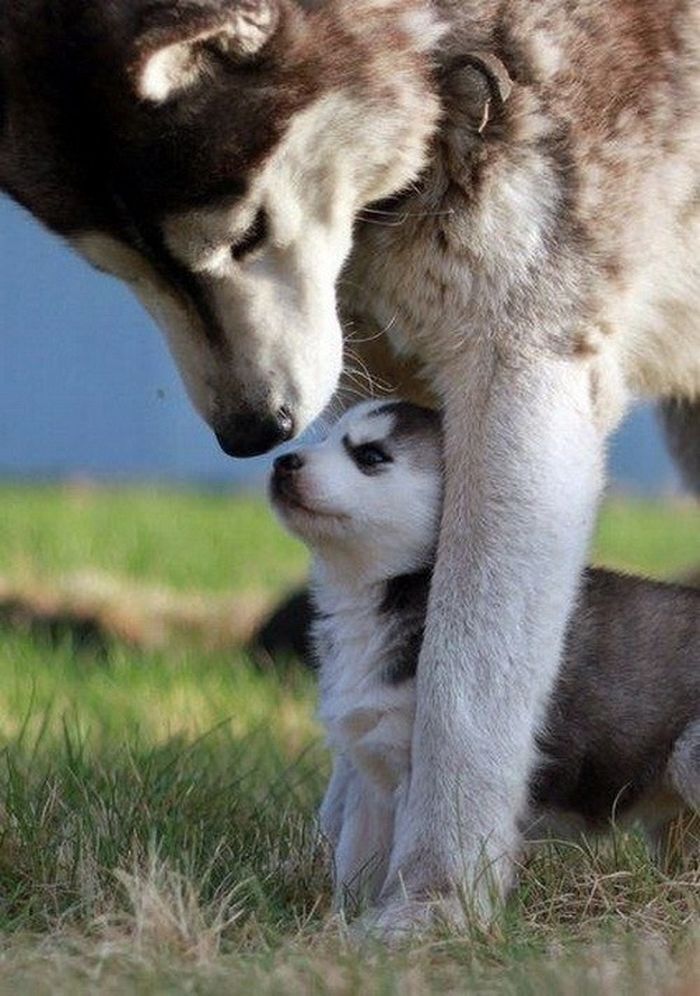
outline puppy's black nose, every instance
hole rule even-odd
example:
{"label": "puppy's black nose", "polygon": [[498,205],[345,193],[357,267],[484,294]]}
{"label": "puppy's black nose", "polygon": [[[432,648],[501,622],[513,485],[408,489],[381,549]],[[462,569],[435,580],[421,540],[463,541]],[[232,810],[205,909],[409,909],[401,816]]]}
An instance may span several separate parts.
{"label": "puppy's black nose", "polygon": [[278,457],[274,462],[274,471],[277,476],[289,476],[298,471],[303,467],[304,461],[301,455],[297,452],[292,452]]}

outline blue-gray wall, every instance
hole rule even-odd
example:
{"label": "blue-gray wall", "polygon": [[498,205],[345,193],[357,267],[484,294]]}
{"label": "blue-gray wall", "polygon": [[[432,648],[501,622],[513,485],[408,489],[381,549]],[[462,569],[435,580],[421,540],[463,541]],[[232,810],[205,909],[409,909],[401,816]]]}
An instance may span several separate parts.
{"label": "blue-gray wall", "polygon": [[[123,286],[94,272],[7,200],[0,205],[0,475],[88,475],[161,478],[207,482],[249,482],[260,478],[266,461],[242,462],[228,460],[218,450],[212,436],[192,412],[158,331]],[[675,487],[675,473],[666,457],[651,412],[642,409],[630,418],[613,443],[611,454],[615,486],[645,492],[667,492]]]}

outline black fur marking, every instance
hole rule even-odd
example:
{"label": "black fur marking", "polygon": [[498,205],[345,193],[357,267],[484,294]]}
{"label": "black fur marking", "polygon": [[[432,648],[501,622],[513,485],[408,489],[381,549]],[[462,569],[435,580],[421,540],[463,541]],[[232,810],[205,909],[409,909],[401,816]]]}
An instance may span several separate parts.
{"label": "black fur marking", "polygon": [[562,668],[537,745],[544,761],[532,778],[530,792],[533,804],[579,815],[593,828],[602,828],[615,816],[621,816],[657,781],[680,734],[700,713],[700,591],[628,577],[601,570],[588,570],[576,613],[570,625]]}
{"label": "black fur marking", "polygon": [[419,632],[413,634],[406,639],[402,647],[403,653],[398,654],[392,664],[386,668],[383,677],[386,682],[391,685],[398,685],[416,677],[418,661],[423,642],[424,632],[422,628]]}
{"label": "black fur marking", "polygon": [[393,577],[386,582],[384,596],[380,608],[380,612],[385,615],[407,614],[411,618],[426,610],[428,593],[433,571],[425,570],[424,571]]}
{"label": "black fur marking", "polygon": [[200,315],[202,333],[213,348],[223,348],[226,342],[226,335],[217,316],[211,306],[205,286],[199,277],[176,259],[165,245],[159,226],[147,220],[139,225],[125,202],[115,195],[114,202],[119,215],[120,230],[123,238],[130,246],[146,258],[158,273],[187,300],[193,305],[196,312]]}
{"label": "black fur marking", "polygon": [[149,26],[165,16],[174,40],[187,34],[187,25],[222,18],[222,3],[136,0],[128,3],[81,3],[76,0],[25,0],[21,3],[0,4],[0,36],[11,121],[23,122],[14,129],[10,170],[0,178],[0,184],[45,223],[62,234],[96,229],[121,238],[118,214],[111,199],[114,192],[136,217],[159,221],[166,215],[243,194],[250,174],[266,159],[284,132],[290,117],[336,83],[341,68],[330,58],[317,67],[301,48],[296,54],[300,71],[291,83],[286,58],[297,19],[289,15],[266,49],[264,63],[212,58],[206,86],[193,86],[160,105],[136,99],[137,68],[149,51]]}
{"label": "black fur marking", "polygon": [[386,582],[384,594],[379,610],[381,616],[389,616],[395,632],[392,664],[385,670],[384,679],[387,683],[395,685],[414,678],[417,672],[417,665],[423,641],[424,629],[432,572],[427,570],[395,577]]}
{"label": "black fur marking", "polygon": [[[344,450],[360,472],[367,476],[376,476],[386,471],[388,465],[393,464],[393,458],[387,450],[384,439],[375,442],[367,441],[354,446],[348,434],[341,439]],[[372,448],[382,453],[383,459],[371,463],[365,462],[361,459],[362,452]]]}
{"label": "black fur marking", "polygon": [[268,219],[265,211],[262,207],[258,211],[252,223],[248,229],[237,243],[231,247],[231,255],[235,261],[241,261],[267,240],[268,236]]}
{"label": "black fur marking", "polygon": [[[634,578],[602,570],[591,569],[586,572],[579,602],[568,631],[563,663],[537,743],[542,761],[530,780],[530,796],[534,806],[580,816],[591,829],[604,829],[612,818],[623,815],[658,781],[676,742],[688,725],[700,717],[700,590]],[[385,680],[394,685],[415,677],[422,642],[431,576],[430,570],[389,579],[378,611],[391,625],[393,663],[384,673]]]}
{"label": "black fur marking", "polygon": [[393,416],[393,425],[384,442],[390,444],[395,454],[402,454],[413,465],[431,474],[442,474],[442,448],[441,415],[437,410],[402,401],[385,402],[368,413],[368,418],[377,418],[387,415]]}
{"label": "black fur marking", "polygon": [[437,432],[441,431],[441,417],[438,411],[409,402],[401,401],[390,401],[368,412],[368,418],[375,418],[387,415],[394,415],[396,421],[391,434],[392,438],[414,434],[419,431],[424,431],[428,430]]}

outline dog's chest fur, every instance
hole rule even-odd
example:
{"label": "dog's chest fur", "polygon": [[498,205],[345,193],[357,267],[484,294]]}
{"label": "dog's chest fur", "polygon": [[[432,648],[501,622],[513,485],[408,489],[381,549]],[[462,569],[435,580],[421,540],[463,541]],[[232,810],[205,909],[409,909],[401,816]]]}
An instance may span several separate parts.
{"label": "dog's chest fur", "polygon": [[[552,0],[533,5],[529,0],[455,5],[446,1],[441,5],[452,25],[442,62],[444,115],[430,169],[414,192],[365,216],[348,269],[344,306],[350,321],[370,332],[386,327],[397,351],[420,358],[440,391],[447,354],[480,334],[492,337],[510,352],[545,347],[578,357],[599,356],[604,366],[618,368],[621,382],[633,391],[692,396],[700,392],[700,10],[696,5],[666,0],[590,0],[571,6]],[[514,80],[513,93],[501,107],[492,101],[485,128],[483,92],[475,82],[472,97],[460,68],[453,77],[451,55],[468,50],[495,52]]]}
{"label": "dog's chest fur", "polygon": [[312,636],[320,668],[320,693],[319,716],[326,729],[330,748],[348,758],[383,790],[393,790],[408,769],[415,703],[414,677],[423,631],[429,582],[427,575],[419,573],[353,589],[342,589],[326,584],[315,585],[316,616]]}

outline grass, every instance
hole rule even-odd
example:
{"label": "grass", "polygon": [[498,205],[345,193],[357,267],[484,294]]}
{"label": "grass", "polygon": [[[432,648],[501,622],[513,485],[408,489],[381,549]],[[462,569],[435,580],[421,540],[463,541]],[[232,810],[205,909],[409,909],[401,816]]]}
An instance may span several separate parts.
{"label": "grass", "polygon": [[[313,832],[313,816],[327,773],[327,760],[313,719],[314,681],[304,672],[260,673],[241,651],[214,653],[183,646],[169,651],[138,651],[115,642],[97,656],[67,639],[57,644],[7,629],[0,632],[0,993],[406,993],[671,993],[683,996],[700,991],[700,958],[694,932],[700,905],[700,872],[692,864],[669,878],[653,867],[635,836],[616,836],[613,847],[546,847],[525,872],[513,901],[492,928],[459,938],[438,938],[398,955],[369,949],[360,959],[330,915],[327,861]],[[0,575],[46,580],[89,569],[184,591],[282,593],[304,576],[304,551],[280,532],[258,500],[161,492],[10,487],[0,488]],[[664,576],[684,572],[700,555],[700,519],[692,507],[615,502],[605,511],[596,559]]]}
{"label": "grass", "polygon": [[[274,523],[264,502],[254,497],[232,499],[224,494],[204,494],[147,489],[100,489],[78,484],[66,487],[0,486],[0,574],[43,578],[92,569],[143,582],[164,583],[177,590],[234,591],[257,589],[279,591],[303,577],[307,561],[305,550]],[[628,502],[616,498],[605,505],[599,530],[595,556],[609,565],[656,575],[674,575],[696,565],[700,542],[697,510],[689,503]]]}
{"label": "grass", "polygon": [[96,490],[86,485],[63,488],[36,488],[21,486],[0,488],[0,574],[47,577],[93,568],[142,582],[165,583],[176,590],[269,590],[288,586],[303,576],[307,559],[302,547],[282,530],[272,526],[266,504],[255,498],[231,498],[225,495],[177,493],[152,489]]}

